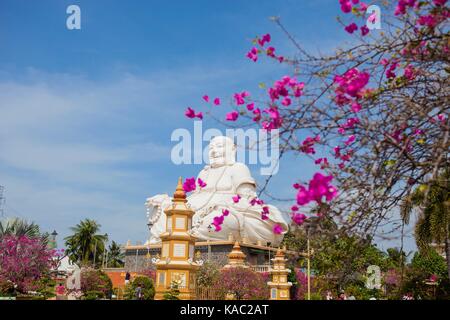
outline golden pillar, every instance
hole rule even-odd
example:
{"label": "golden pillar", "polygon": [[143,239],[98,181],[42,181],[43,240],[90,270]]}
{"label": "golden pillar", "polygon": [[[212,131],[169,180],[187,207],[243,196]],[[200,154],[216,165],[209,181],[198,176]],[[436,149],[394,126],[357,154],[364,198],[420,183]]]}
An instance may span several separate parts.
{"label": "golden pillar", "polygon": [[166,292],[170,290],[171,286],[176,283],[180,292],[179,299],[186,300],[191,299],[195,299],[195,284],[196,280],[195,275],[199,265],[195,262],[194,251],[194,246],[196,238],[190,232],[192,225],[192,217],[195,213],[187,204],[186,195],[182,186],[182,179],[180,176],[173,198],[171,206],[164,211],[167,217],[166,221],[166,231],[160,235],[162,243],[160,259],[156,263],[156,287],[155,300],[161,300]]}
{"label": "golden pillar", "polygon": [[286,269],[286,259],[282,250],[278,248],[275,258],[271,259],[273,263],[273,268],[270,268],[269,271],[272,277],[272,281],[267,282],[270,289],[270,300],[290,300],[290,288],[292,285],[292,283],[287,281],[287,276],[291,271],[288,269]]}

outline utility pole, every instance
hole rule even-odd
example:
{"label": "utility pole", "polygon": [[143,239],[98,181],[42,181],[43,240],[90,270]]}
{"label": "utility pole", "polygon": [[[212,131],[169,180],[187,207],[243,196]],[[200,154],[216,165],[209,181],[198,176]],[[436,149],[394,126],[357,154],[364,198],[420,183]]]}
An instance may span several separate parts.
{"label": "utility pole", "polygon": [[3,205],[5,201],[4,194],[5,187],[0,185],[0,217],[3,217],[4,216],[4,212]]}

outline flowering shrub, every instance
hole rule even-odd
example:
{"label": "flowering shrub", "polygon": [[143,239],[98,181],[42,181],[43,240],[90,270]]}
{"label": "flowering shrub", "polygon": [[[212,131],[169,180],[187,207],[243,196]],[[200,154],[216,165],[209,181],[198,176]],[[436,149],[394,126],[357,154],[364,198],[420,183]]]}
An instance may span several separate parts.
{"label": "flowering shrub", "polygon": [[268,275],[255,272],[247,268],[237,267],[235,268],[229,268],[220,270],[220,275],[214,285],[214,287],[219,293],[222,299],[231,294],[237,300],[264,300],[269,298],[269,289],[267,285]]}
{"label": "flowering shrub", "polygon": [[83,299],[94,299],[107,298],[111,295],[112,291],[112,283],[110,279],[107,274],[102,271],[91,268],[84,268],[81,272],[81,290],[83,294]]}
{"label": "flowering shrub", "polygon": [[16,291],[20,293],[25,293],[29,291],[34,291],[39,287],[38,280],[49,275],[49,273],[55,262],[54,257],[55,252],[47,247],[40,238],[30,238],[26,236],[18,236],[7,235],[0,238],[0,280],[3,284],[2,287],[10,293],[11,289],[10,283],[12,283]]}
{"label": "flowering shrub", "polygon": [[142,271],[141,270],[140,275],[141,275],[149,278],[154,281],[156,281],[156,271],[151,269],[147,269]]}

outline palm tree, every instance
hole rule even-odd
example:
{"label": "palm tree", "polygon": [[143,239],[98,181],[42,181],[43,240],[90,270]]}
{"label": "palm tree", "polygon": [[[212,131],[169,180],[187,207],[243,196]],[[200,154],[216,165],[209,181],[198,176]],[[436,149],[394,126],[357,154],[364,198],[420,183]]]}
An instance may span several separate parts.
{"label": "palm tree", "polygon": [[7,219],[3,221],[0,221],[0,238],[7,235],[20,237],[25,236],[31,238],[36,238],[41,237],[42,239],[46,239],[48,235],[40,233],[39,226],[33,222],[28,222],[25,220],[17,218],[13,218],[11,219]]}
{"label": "palm tree", "polygon": [[95,220],[85,219],[75,226],[71,228],[74,234],[65,238],[65,243],[67,250],[67,254],[72,261],[78,262],[84,265],[92,263],[95,265],[96,263],[101,261],[101,257],[105,249],[105,243],[107,240],[107,235],[98,234],[101,226]]}
{"label": "palm tree", "polygon": [[121,247],[115,241],[111,241],[113,242],[109,245],[107,256],[107,262],[106,266],[116,268],[123,267],[125,255]]}
{"label": "palm tree", "polygon": [[419,249],[424,250],[428,249],[431,243],[444,244],[447,264],[448,276],[450,280],[450,199],[449,195],[450,185],[450,170],[446,169],[436,180],[430,182],[427,187],[422,186],[415,190],[403,203],[401,209],[401,213],[404,221],[409,221],[410,215],[415,208],[422,208],[415,226],[415,236],[417,245]]}

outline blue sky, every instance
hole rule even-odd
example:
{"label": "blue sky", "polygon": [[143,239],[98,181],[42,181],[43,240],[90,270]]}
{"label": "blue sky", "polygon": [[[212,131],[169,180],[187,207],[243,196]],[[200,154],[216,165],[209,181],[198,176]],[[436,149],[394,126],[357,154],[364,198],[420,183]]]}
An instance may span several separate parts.
{"label": "blue sky", "polygon": [[[171,134],[176,127],[192,130],[194,124],[182,115],[187,105],[202,111],[201,96],[206,93],[225,99],[238,90],[257,91],[259,81],[271,83],[289,70],[269,61],[255,64],[244,57],[254,36],[269,32],[278,50],[287,56],[295,51],[286,38],[268,17],[277,15],[305,48],[327,52],[349,38],[336,22],[339,6],[336,0],[280,1],[250,0],[214,1],[210,0],[174,1],[126,1],[0,0],[0,184],[6,187],[6,215],[23,217],[38,222],[44,230],[58,230],[60,240],[69,233],[69,227],[87,217],[96,219],[111,238],[119,242],[145,240],[147,236],[144,202],[148,196],[160,193],[172,193],[178,176],[195,176],[202,165],[176,166],[170,162]],[[281,165],[272,187],[278,197],[292,197],[292,177],[308,178],[313,173],[309,160],[287,159]],[[81,30],[67,30],[66,25],[66,9],[71,3],[81,7]],[[256,179],[261,182],[256,165],[251,167]],[[205,127],[218,126],[214,121],[208,120]],[[411,238],[407,241],[409,249],[415,248]]]}

